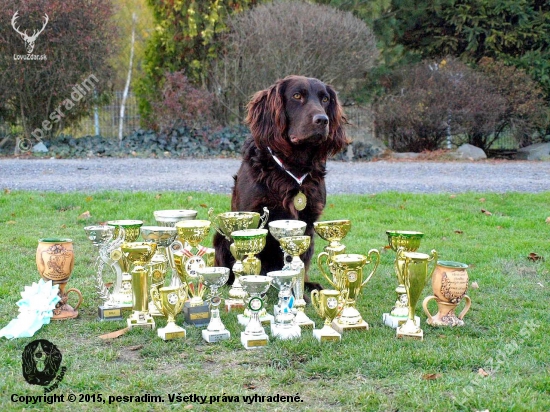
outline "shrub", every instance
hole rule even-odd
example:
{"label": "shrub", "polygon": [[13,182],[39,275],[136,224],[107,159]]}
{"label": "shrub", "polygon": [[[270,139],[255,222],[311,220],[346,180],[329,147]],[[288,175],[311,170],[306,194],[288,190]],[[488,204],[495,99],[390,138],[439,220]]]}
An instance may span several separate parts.
{"label": "shrub", "polygon": [[275,1],[232,16],[228,22],[229,32],[225,35],[223,52],[212,69],[212,86],[226,110],[226,117],[243,118],[245,104],[253,93],[266,88],[277,80],[291,74],[315,77],[336,87],[339,92],[348,93],[354,90],[364,83],[369,70],[374,64],[378,55],[375,38],[370,28],[363,22],[348,12],[343,12],[331,7],[312,4],[300,1]]}
{"label": "shrub", "polygon": [[152,102],[152,107],[153,111],[150,123],[148,126],[156,130],[167,130],[186,126],[188,127],[199,128],[212,125],[212,107],[214,103],[214,98],[212,94],[205,90],[193,86],[182,70],[174,73],[166,73],[161,93],[157,101]]}

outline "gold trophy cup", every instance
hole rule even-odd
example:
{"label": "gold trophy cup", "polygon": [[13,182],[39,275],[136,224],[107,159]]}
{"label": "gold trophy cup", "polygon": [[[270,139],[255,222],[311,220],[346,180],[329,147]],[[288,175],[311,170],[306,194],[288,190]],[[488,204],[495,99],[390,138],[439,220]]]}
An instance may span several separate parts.
{"label": "gold trophy cup", "polygon": [[[408,301],[408,318],[406,322],[397,328],[396,336],[399,338],[410,338],[423,340],[423,332],[419,325],[415,321],[415,313],[416,305],[428,278],[435,268],[435,263],[437,259],[437,252],[433,249],[431,258],[428,254],[413,252],[405,252],[404,248],[399,248],[397,255],[398,259],[403,261],[403,265],[399,267],[401,280],[403,279]],[[434,261],[433,269],[429,272],[428,263]]]}
{"label": "gold trophy cup", "polygon": [[[246,229],[232,232],[231,236],[234,241],[232,246],[239,255],[243,256],[242,262],[243,272],[244,276],[252,276],[259,275],[261,271],[261,263],[260,259],[256,257],[264,248],[266,244],[266,240],[268,229]],[[251,318],[251,310],[248,301],[244,301],[246,306],[243,314],[237,316],[239,323],[244,326],[248,324]],[[262,304],[261,310],[259,317],[262,324],[271,324],[274,320],[273,316],[267,313]],[[246,289],[243,286],[243,289],[246,293]]]}
{"label": "gold trophy cup", "polygon": [[313,306],[320,317],[324,319],[324,325],[322,329],[313,329],[313,336],[320,342],[341,341],[341,334],[334,330],[331,325],[333,321],[343,308],[343,302],[344,296],[348,292],[344,290],[342,291],[325,289],[320,291],[314,290],[311,293],[311,301]]}
{"label": "gold trophy cup", "polygon": [[[304,236],[307,225],[306,222],[301,221],[297,220],[276,220],[268,223],[268,225],[270,234],[278,241],[283,237],[296,236]],[[283,250],[284,253],[283,258],[283,270],[290,269],[290,263],[292,260],[292,256],[291,256]]]}
{"label": "gold trophy cup", "polygon": [[206,290],[198,275],[198,270],[214,264],[214,249],[205,247],[200,244],[208,234],[212,223],[208,220],[184,220],[175,224],[180,239],[173,242],[171,246],[176,269],[182,282],[188,284],[188,293],[190,300],[186,302],[183,308],[186,323],[198,326],[204,326],[208,324],[210,320],[210,316],[209,305],[203,301],[203,296]]}
{"label": "gold trophy cup", "polygon": [[[469,279],[467,271],[468,265],[463,263],[450,261],[438,261],[434,272],[432,276],[432,287],[434,295],[426,297],[423,302],[423,308],[428,318],[427,323],[433,326],[464,326],[463,318],[470,308],[471,304],[471,298],[466,294]],[[434,298],[438,306],[438,313],[433,317],[428,310],[428,302]],[[464,299],[466,303],[464,308],[458,316],[455,314],[456,306]]]}
{"label": "gold trophy cup", "polygon": [[[398,285],[395,291],[397,299],[393,308],[389,313],[383,313],[383,320],[386,325],[395,328],[405,323],[408,317],[408,311],[407,296],[403,280],[400,274],[403,265],[403,261],[398,259],[397,253],[394,262],[395,271],[398,282]],[[391,249],[397,252],[400,247],[406,252],[416,252],[420,246],[421,241],[424,235],[422,232],[397,230],[387,230],[388,242]],[[415,319],[416,325],[420,325],[420,318],[416,315]]]}
{"label": "gold trophy cup", "polygon": [[[350,330],[368,330],[368,323],[364,321],[360,313],[356,308],[356,301],[358,296],[362,289],[371,278],[378,267],[380,260],[380,252],[376,249],[371,249],[367,256],[359,254],[338,254],[333,256],[331,261],[333,269],[333,279],[331,279],[323,269],[322,263],[322,259],[318,258],[318,265],[320,270],[323,275],[335,289],[340,291],[347,290],[344,307],[342,311],[332,324],[333,328],[340,333]],[[363,281],[363,270],[364,266],[373,262],[373,268],[369,275]]]}
{"label": "gold trophy cup", "polygon": [[289,270],[298,271],[299,275],[293,289],[295,299],[294,306],[297,309],[295,321],[301,328],[314,328],[315,324],[305,313],[306,302],[303,297],[304,293],[305,277],[305,265],[299,256],[308,250],[311,240],[311,236],[291,236],[280,238],[279,242],[285,253],[286,253],[293,258],[286,268]]}
{"label": "gold trophy cup", "polygon": [[[159,288],[164,286],[169,261],[168,252],[168,248],[176,238],[177,231],[174,227],[154,226],[141,226],[141,236],[145,242],[157,243],[157,249],[148,266],[151,288]],[[163,316],[163,313],[159,310],[157,305],[151,300],[149,303],[149,313],[153,316]]]}
{"label": "gold trophy cup", "polygon": [[157,243],[137,242],[122,243],[121,250],[124,256],[133,268],[130,273],[131,279],[133,298],[133,311],[131,315],[127,320],[127,324],[129,328],[140,327],[155,329],[155,323],[153,318],[148,311],[148,306],[149,286],[148,288],[149,274],[146,267],[155,253],[157,247]]}
{"label": "gold trophy cup", "polygon": [[199,270],[198,271],[204,285],[210,288],[209,300],[211,305],[211,311],[210,322],[205,330],[202,330],[202,336],[205,341],[210,343],[217,342],[221,340],[225,340],[230,338],[230,333],[225,327],[220,317],[219,305],[221,304],[221,298],[219,294],[218,289],[224,285],[229,280],[230,269],[223,267],[207,267]]}
{"label": "gold trophy cup", "polygon": [[236,231],[251,229],[263,229],[269,217],[269,210],[263,207],[263,216],[256,212],[240,211],[225,212],[214,216],[214,211],[212,207],[208,212],[210,221],[211,220],[216,231],[226,239],[230,243],[229,247],[231,253],[236,260],[232,268],[235,278],[229,293],[229,298],[225,303],[227,312],[233,308],[244,309],[244,298],[246,294],[243,290],[239,280],[241,275],[243,275],[243,266],[242,261],[244,257],[235,246],[232,239],[231,234]]}
{"label": "gold trophy cup", "polygon": [[181,339],[186,337],[186,330],[175,323],[175,319],[187,299],[187,288],[185,284],[178,287],[171,286],[167,287],[157,287],[153,286],[150,291],[152,302],[167,319],[167,325],[163,328],[159,328],[157,333],[160,338],[166,341],[176,339]]}

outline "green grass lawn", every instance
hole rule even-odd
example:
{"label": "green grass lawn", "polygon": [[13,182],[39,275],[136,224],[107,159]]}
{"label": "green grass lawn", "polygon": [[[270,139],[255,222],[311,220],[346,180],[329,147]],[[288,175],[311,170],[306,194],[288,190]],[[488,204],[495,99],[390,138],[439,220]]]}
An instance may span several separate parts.
{"label": "green grass lawn", "polygon": [[[17,316],[17,302],[24,287],[39,279],[34,258],[38,238],[60,236],[73,238],[76,264],[69,286],[81,289],[85,299],[77,319],[47,324],[31,338],[0,340],[0,410],[94,410],[101,408],[117,410],[276,411],[452,411],[456,410],[523,411],[550,411],[550,340],[545,332],[549,326],[550,252],[550,225],[544,222],[550,215],[550,194],[501,194],[419,195],[391,193],[368,196],[330,196],[322,219],[352,219],[352,229],[343,242],[349,253],[367,253],[372,247],[381,250],[381,265],[361,294],[357,305],[371,330],[346,334],[340,343],[319,344],[307,330],[298,341],[270,341],[268,348],[248,352],[241,345],[236,313],[222,313],[223,321],[232,334],[231,340],[213,344],[204,343],[199,329],[188,326],[186,340],[163,342],[154,331],[132,330],[115,340],[103,341],[97,336],[123,328],[126,322],[100,322],[96,320],[98,301],[94,285],[93,264],[96,252],[82,227],[114,219],[139,219],[154,225],[154,209],[197,208],[199,218],[206,219],[208,206],[220,213],[230,209],[229,196],[192,193],[142,193],[116,192],[63,194],[3,191],[0,196],[0,328]],[[425,341],[397,340],[394,330],[382,325],[382,314],[394,306],[396,281],[393,266],[394,252],[387,249],[386,229],[414,230],[425,232],[420,252],[438,251],[440,259],[468,263],[470,280],[480,286],[467,291],[473,302],[462,328],[434,328],[425,324],[426,317],[418,305],[416,313],[421,317]],[[28,384],[22,376],[21,355],[26,345],[34,339],[48,339],[61,350],[66,372],[54,394],[65,395],[65,403],[51,406],[42,402],[34,405],[12,402],[12,395],[34,396],[43,394],[43,387]],[[165,403],[92,403],[93,394],[106,398],[119,395],[161,395]],[[261,397],[279,395],[299,396],[299,402],[261,402]],[[206,395],[206,404],[183,399],[170,401],[168,395]],[[309,278],[329,286],[313,263]],[[305,312],[321,326],[321,320],[310,306]],[[326,242],[316,237],[316,254],[321,251]],[[531,251],[546,259],[535,261],[527,259]],[[86,221],[78,220],[79,215],[88,210],[92,217]],[[268,307],[272,307],[276,294],[270,291]],[[69,393],[77,396],[75,404],[67,401]],[[432,293],[428,284],[420,300]],[[219,396],[219,401],[209,404],[209,396]],[[222,402],[229,397],[240,402]],[[480,368],[489,374],[481,377]],[[493,214],[481,214],[481,208]],[[258,395],[254,403],[248,397]]]}

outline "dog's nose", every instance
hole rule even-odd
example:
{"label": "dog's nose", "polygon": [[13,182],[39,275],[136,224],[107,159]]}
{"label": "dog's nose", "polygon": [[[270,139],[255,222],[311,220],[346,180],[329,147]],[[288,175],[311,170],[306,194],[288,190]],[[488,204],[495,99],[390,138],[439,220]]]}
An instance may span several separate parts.
{"label": "dog's nose", "polygon": [[313,124],[317,126],[325,126],[327,125],[329,121],[328,116],[327,116],[324,114],[317,114],[313,116]]}

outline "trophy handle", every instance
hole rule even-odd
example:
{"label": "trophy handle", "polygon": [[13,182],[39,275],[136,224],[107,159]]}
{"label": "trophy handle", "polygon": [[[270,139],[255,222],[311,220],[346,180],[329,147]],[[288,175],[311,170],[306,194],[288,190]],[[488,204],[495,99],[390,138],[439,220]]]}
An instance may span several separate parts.
{"label": "trophy handle", "polygon": [[158,291],[157,287],[151,287],[150,291],[151,299],[154,304],[158,310],[162,313],[164,313],[162,308],[162,304],[159,292]]}
{"label": "trophy handle", "polygon": [[372,249],[368,252],[367,256],[369,260],[369,264],[372,261],[371,256],[372,253],[376,256],[376,260],[373,269],[365,281],[361,284],[361,288],[369,281],[379,265],[380,261],[380,252],[376,249]]}
{"label": "trophy handle", "polygon": [[212,225],[216,231],[226,239],[226,240],[231,241],[231,238],[224,233],[222,232],[217,223],[217,220],[215,216],[213,216],[214,210],[214,209],[212,206],[208,211],[208,217]]}
{"label": "trophy handle", "polygon": [[436,299],[436,297],[432,295],[425,298],[422,305],[424,311],[427,316],[428,320],[428,323],[431,324],[432,320],[432,316],[429,311],[428,308],[428,304],[430,300],[435,299]]}
{"label": "trophy handle", "polygon": [[260,224],[259,229],[263,229],[267,222],[269,217],[269,211],[267,207],[264,207],[263,210],[264,213],[263,214],[260,218]]}
{"label": "trophy handle", "polygon": [[322,318],[323,318],[323,314],[321,313],[319,297],[319,291],[315,289],[311,291],[311,301],[314,308],[318,315]]}
{"label": "trophy handle", "polygon": [[459,315],[458,317],[461,321],[463,318],[469,310],[471,306],[471,300],[469,296],[468,295],[464,295],[463,299],[466,301],[466,305]]}
{"label": "trophy handle", "polygon": [[74,288],[69,288],[65,293],[65,294],[67,297],[69,293],[72,292],[76,293],[78,296],[79,297],[78,302],[74,308],[75,310],[79,308],[79,307],[83,301],[83,297],[81,293],[78,289]]}
{"label": "trophy handle", "polygon": [[188,296],[188,286],[186,283],[182,283],[182,284],[178,290],[178,294],[179,298],[177,305],[175,306],[175,310],[176,314],[179,313],[187,300]]}
{"label": "trophy handle", "polygon": [[334,288],[339,289],[337,284],[334,283],[328,276],[325,272],[323,268],[322,262],[322,258],[326,256],[326,263],[330,257],[328,253],[326,252],[322,252],[317,256],[317,261],[318,267],[321,273],[325,278]]}
{"label": "trophy handle", "polygon": [[426,283],[431,279],[434,272],[437,266],[437,262],[438,254],[436,250],[434,249],[432,249],[431,254],[432,252],[432,256],[428,259],[428,263],[432,261],[433,261],[433,267],[431,271],[430,272],[429,276],[426,277]]}

